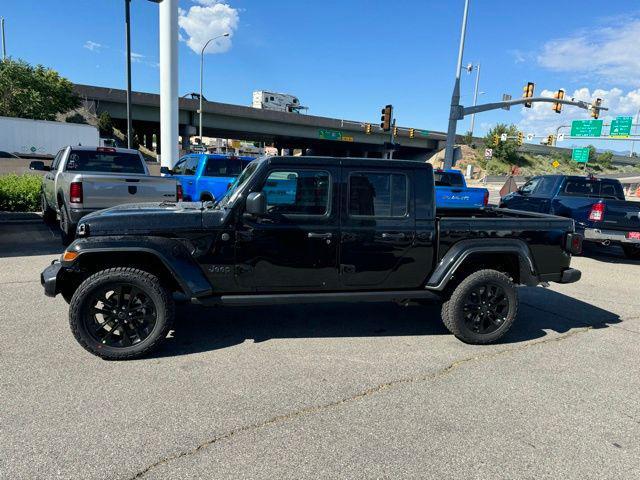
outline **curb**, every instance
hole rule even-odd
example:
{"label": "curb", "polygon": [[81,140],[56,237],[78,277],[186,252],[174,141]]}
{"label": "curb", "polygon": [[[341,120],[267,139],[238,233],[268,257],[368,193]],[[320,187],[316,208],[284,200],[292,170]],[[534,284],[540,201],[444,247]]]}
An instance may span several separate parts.
{"label": "curb", "polygon": [[14,224],[35,223],[43,221],[41,213],[37,212],[8,212],[0,211],[0,224]]}

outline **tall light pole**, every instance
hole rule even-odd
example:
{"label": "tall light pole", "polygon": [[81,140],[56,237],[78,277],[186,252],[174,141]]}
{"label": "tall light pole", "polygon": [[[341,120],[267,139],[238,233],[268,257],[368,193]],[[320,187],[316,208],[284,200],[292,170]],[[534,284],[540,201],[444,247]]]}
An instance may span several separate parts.
{"label": "tall light pole", "polygon": [[131,52],[130,29],[130,0],[124,0],[125,6],[125,24],[126,58],[127,81],[126,96],[127,133],[127,148],[131,148],[132,127],[131,110]]}
{"label": "tall light pole", "polygon": [[[481,65],[478,63],[475,67],[471,66],[471,72],[475,68],[477,72],[475,83],[473,102],[473,106],[477,106],[477,100],[478,94],[480,73]],[[474,128],[475,122],[475,114],[472,113],[470,123],[470,132],[471,138],[473,135]]]}
{"label": "tall light pole", "polygon": [[469,0],[465,0],[462,25],[460,39],[458,57],[456,68],[455,82],[452,94],[450,114],[445,148],[444,169],[452,168],[453,162],[455,138],[457,123],[460,113],[460,107],[459,103],[460,99],[460,80],[465,39],[469,4]]}
{"label": "tall light pole", "polygon": [[5,19],[1,17],[0,22],[0,26],[2,41],[2,60],[5,61],[6,59],[6,50],[5,29]]}
{"label": "tall light pole", "polygon": [[200,144],[202,144],[203,130],[203,80],[204,58],[204,54],[207,47],[209,43],[219,38],[226,37],[230,36],[228,32],[223,34],[212,38],[207,41],[201,50],[200,75],[200,82],[199,105],[199,132]]}

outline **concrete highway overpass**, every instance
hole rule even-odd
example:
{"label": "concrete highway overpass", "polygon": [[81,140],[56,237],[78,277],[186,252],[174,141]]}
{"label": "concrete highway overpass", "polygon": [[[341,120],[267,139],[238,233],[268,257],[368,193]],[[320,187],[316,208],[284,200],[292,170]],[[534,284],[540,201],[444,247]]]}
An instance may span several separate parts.
{"label": "concrete highway overpass", "polygon": [[[373,119],[371,135],[365,132],[365,122],[265,110],[244,106],[205,101],[203,105],[203,136],[265,142],[278,148],[301,149],[310,149],[317,155],[381,157],[385,152],[385,142],[389,142],[391,136],[379,128],[379,115]],[[126,90],[76,84],[73,89],[86,103],[89,108],[97,113],[108,112],[120,130],[126,131]],[[151,138],[154,133],[160,145],[160,95],[132,91],[132,117],[133,127],[140,140],[146,137],[147,147],[151,149]],[[415,138],[409,138],[409,128],[400,127],[396,142],[401,147],[393,154],[394,158],[415,159],[425,159],[434,152],[444,147],[445,133],[415,128]],[[197,99],[179,98],[179,132],[183,139],[183,146],[188,146],[188,137],[197,134],[199,103]]]}

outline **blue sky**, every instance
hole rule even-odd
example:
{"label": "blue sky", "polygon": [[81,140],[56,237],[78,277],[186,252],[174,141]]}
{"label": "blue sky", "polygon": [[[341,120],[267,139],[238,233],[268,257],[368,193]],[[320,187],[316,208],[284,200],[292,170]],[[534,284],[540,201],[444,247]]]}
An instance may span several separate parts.
{"label": "blue sky", "polygon": [[[250,105],[252,90],[264,89],[296,94],[312,114],[377,123],[381,105],[393,103],[399,125],[444,131],[454,74],[463,0],[423,0],[419,1],[327,0],[322,2],[298,0],[181,0],[180,93],[198,91],[198,56],[195,52],[201,39],[231,29],[233,37],[217,45],[206,58],[205,95],[209,100]],[[499,99],[504,92],[520,97],[523,84],[530,80],[536,82],[536,91],[547,93],[563,87],[569,95],[589,100],[598,94],[612,110],[609,115],[634,115],[640,107],[640,48],[640,10],[631,10],[629,2],[609,2],[604,10],[602,2],[580,0],[562,1],[539,0],[528,5],[505,0],[471,0],[465,62],[482,63],[481,102]],[[0,13],[6,20],[8,55],[54,68],[74,82],[120,88],[125,86],[124,45],[124,9],[122,0],[2,0]],[[146,0],[132,0],[133,90],[158,92],[158,6]],[[540,104],[535,108],[485,113],[476,116],[476,134],[481,134],[497,122],[516,123],[527,133],[545,134],[574,118],[587,118],[588,113],[569,109],[560,116],[552,112],[549,104]],[[463,73],[462,103],[471,104],[474,76]],[[527,9],[538,18],[548,12],[550,20],[522,19]],[[459,133],[467,130],[467,119],[459,125]],[[617,150],[628,148],[628,144],[615,144]],[[605,10],[606,17],[593,14]]]}

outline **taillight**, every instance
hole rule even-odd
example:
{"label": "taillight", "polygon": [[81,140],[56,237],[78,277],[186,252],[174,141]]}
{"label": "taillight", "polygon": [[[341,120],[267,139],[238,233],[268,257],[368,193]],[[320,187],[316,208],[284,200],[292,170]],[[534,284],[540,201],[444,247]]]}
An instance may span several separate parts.
{"label": "taillight", "polygon": [[484,194],[483,203],[484,206],[487,206],[489,201],[489,194],[488,190],[485,190]]}
{"label": "taillight", "polygon": [[182,201],[183,199],[183,191],[182,186],[181,184],[177,184],[176,187],[176,195],[177,201]]}
{"label": "taillight", "polygon": [[582,254],[582,246],[583,238],[581,234],[575,233],[569,233],[566,238],[565,245],[565,250],[573,254]]}
{"label": "taillight", "polygon": [[604,217],[605,204],[603,203],[597,203],[592,205],[590,212],[588,217],[590,221],[603,221]]}
{"label": "taillight", "polygon": [[72,182],[70,185],[70,189],[69,193],[70,199],[70,203],[83,203],[83,195],[82,182]]}

